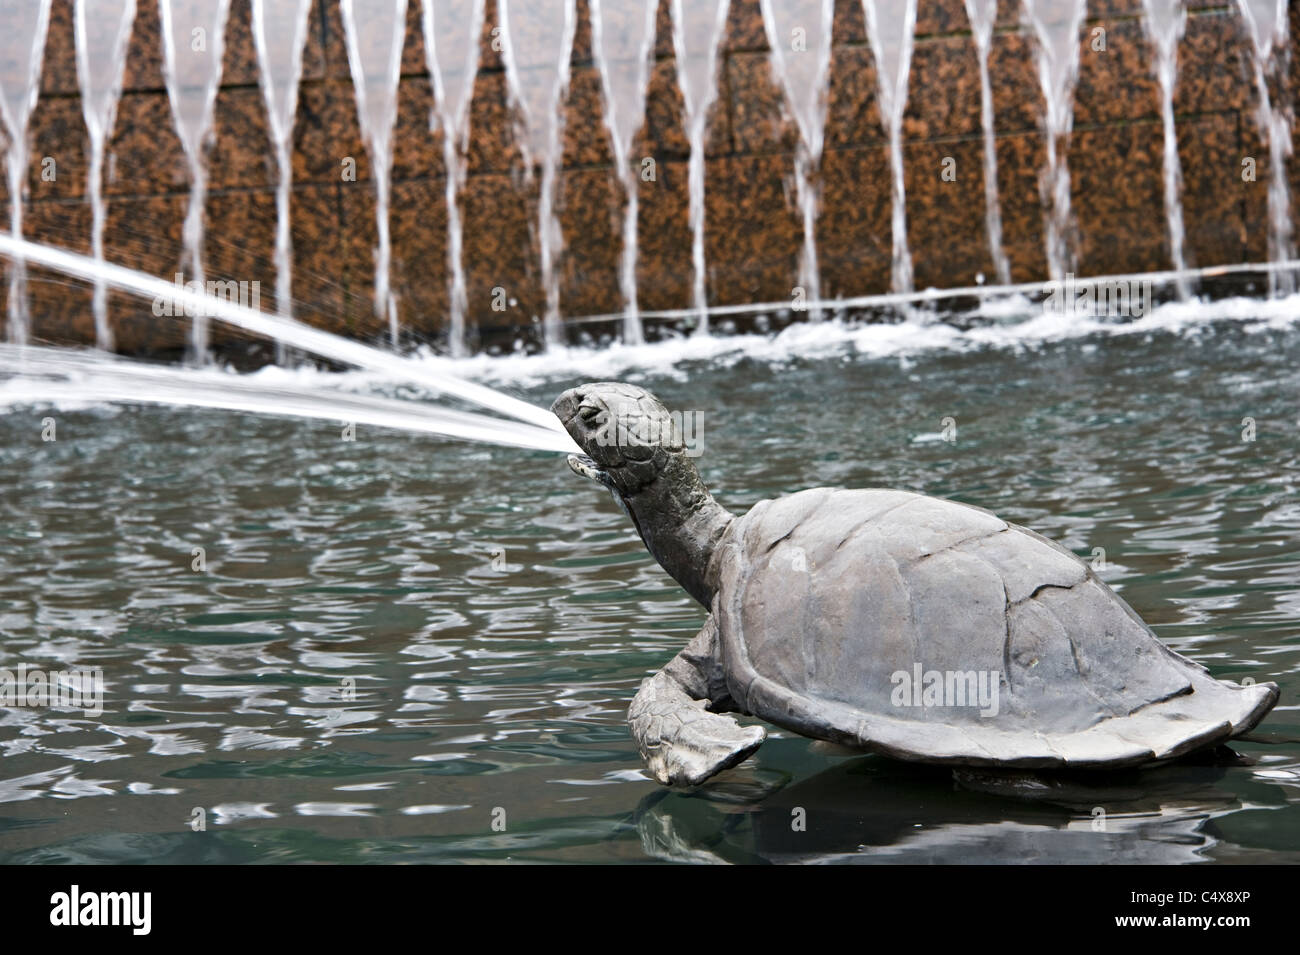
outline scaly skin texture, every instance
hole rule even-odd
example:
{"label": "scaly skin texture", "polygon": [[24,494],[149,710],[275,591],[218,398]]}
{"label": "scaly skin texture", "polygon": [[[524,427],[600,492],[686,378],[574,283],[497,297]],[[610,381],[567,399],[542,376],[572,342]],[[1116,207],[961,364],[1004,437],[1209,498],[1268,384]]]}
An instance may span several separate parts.
{"label": "scaly skin texture", "polygon": [[759,726],[741,727],[735,719],[716,712],[733,708],[717,656],[717,630],[712,615],[702,630],[664,669],[643,681],[629,709],[629,723],[645,765],[661,784],[693,786],[747,758],[765,740],[765,731]]}

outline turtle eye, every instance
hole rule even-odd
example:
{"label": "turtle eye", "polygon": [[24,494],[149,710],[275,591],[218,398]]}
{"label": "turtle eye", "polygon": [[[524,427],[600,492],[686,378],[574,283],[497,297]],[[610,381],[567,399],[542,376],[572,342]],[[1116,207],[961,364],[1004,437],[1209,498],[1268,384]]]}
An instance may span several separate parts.
{"label": "turtle eye", "polygon": [[580,408],[579,416],[584,423],[590,426],[598,423],[602,415],[602,410],[598,407],[590,405],[586,405]]}

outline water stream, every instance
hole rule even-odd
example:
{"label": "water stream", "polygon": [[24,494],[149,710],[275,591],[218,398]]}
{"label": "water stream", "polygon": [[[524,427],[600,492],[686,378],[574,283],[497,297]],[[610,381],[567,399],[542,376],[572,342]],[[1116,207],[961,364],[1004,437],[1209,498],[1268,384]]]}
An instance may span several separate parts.
{"label": "water stream", "polygon": [[[266,106],[278,173],[276,193],[277,215],[274,260],[276,271],[276,299],[278,312],[292,316],[292,246],[290,212],[292,189],[292,139],[312,0],[253,0],[252,9],[254,39],[259,61],[259,78]],[[286,357],[282,346],[277,346],[277,358],[283,364]]]}
{"label": "water stream", "polygon": [[983,141],[986,226],[996,282],[1005,286],[1011,282],[1010,265],[1003,246],[1000,207],[994,106],[989,65],[993,34],[997,13],[997,0],[964,0],[978,56],[981,91],[981,120]]}
{"label": "water stream", "polygon": [[1072,224],[1068,147],[1073,123],[1073,95],[1079,71],[1080,31],[1087,8],[1086,0],[1024,0],[1023,17],[1036,39],[1037,72],[1045,104],[1043,128],[1046,163],[1040,181],[1040,192],[1044,208],[1045,248],[1049,280],[1062,281],[1066,273],[1073,271]]}
{"label": "water stream", "polygon": [[708,334],[708,305],[705,242],[705,141],[709,111],[718,94],[718,55],[727,20],[729,0],[672,0],[673,37],[678,79],[684,100],[686,130],[690,148],[688,173],[689,215],[692,235],[693,303],[698,315],[697,334]]}
{"label": "water stream", "polygon": [[228,300],[118,266],[64,250],[0,235],[0,254],[11,259],[18,256],[68,276],[90,282],[98,280],[138,296],[173,303],[177,314],[196,313],[251,333],[327,359],[381,373],[393,381],[418,385],[438,394],[459,398],[560,435],[565,448],[574,452],[578,450],[551,412],[490,388],[457,378],[419,361],[320,330],[286,316],[263,313]]}
{"label": "water stream", "polygon": [[[1275,263],[1289,260],[1295,256],[1286,165],[1292,153],[1291,112],[1286,103],[1274,103],[1269,92],[1269,75],[1275,71],[1280,73],[1287,54],[1287,5],[1285,0],[1237,0],[1254,49],[1253,66],[1258,100],[1256,119],[1260,134],[1269,147],[1268,232],[1268,260]],[[1272,295],[1287,295],[1296,289],[1295,272],[1281,269],[1272,275],[1270,289]]]}
{"label": "water stream", "polygon": [[[0,115],[3,119],[8,139],[8,153],[6,159],[7,181],[10,203],[10,234],[15,239],[21,239],[23,230],[23,206],[29,157],[28,124],[39,95],[41,68],[51,6],[50,0],[22,0],[22,2],[3,4],[0,10]],[[24,344],[30,335],[25,261],[17,257],[11,263],[8,302],[8,334],[11,341]]]}
{"label": "water stream", "polygon": [[513,105],[521,121],[519,140],[527,175],[532,179],[535,164],[541,168],[537,218],[537,231],[542,281],[546,298],[543,325],[544,341],[549,348],[565,344],[560,311],[560,278],[558,260],[563,248],[563,235],[556,208],[560,169],[563,156],[564,103],[568,87],[571,55],[576,23],[575,0],[499,0],[499,19],[504,39],[503,57]]}
{"label": "water stream", "polygon": [[563,248],[563,235],[556,209],[560,169],[563,156],[564,103],[569,83],[569,70],[576,23],[575,0],[499,0],[499,17],[504,39],[503,55],[512,103],[522,126],[518,137],[527,175],[532,179],[535,164],[541,171],[536,225],[542,282],[545,293],[545,311],[542,318],[544,341],[549,348],[563,345],[565,341],[560,313],[560,277],[558,261]]}
{"label": "water stream", "polygon": [[[1182,0],[1144,0],[1145,15],[1143,24],[1156,53],[1154,69],[1161,91],[1161,112],[1163,135],[1163,157],[1162,161],[1164,201],[1171,260],[1174,270],[1180,273],[1186,272],[1185,235],[1181,197],[1182,189],[1182,176],[1176,131],[1173,100],[1177,79],[1177,65],[1178,47],[1185,31],[1186,11]],[[1185,299],[1192,293],[1187,279],[1180,279],[1176,286],[1179,297]]]}
{"label": "water stream", "polygon": [[655,34],[656,0],[590,0],[593,51],[601,78],[604,97],[604,116],[614,154],[615,168],[626,197],[622,234],[623,244],[619,275],[619,281],[624,307],[623,339],[629,345],[645,341],[638,311],[636,270],[638,241],[638,190],[642,164],[633,164],[631,153],[635,138],[644,121],[645,99]]}
{"label": "water stream", "polygon": [[[77,0],[74,21],[77,67],[82,109],[90,145],[87,185],[92,214],[92,253],[97,260],[104,261],[104,233],[107,209],[103,194],[103,170],[106,144],[113,131],[117,106],[121,95],[126,53],[136,12],[136,0]],[[114,341],[108,318],[107,288],[99,281],[94,288],[92,304],[97,346],[104,350],[112,350]]]}
{"label": "water stream", "polygon": [[395,347],[399,344],[400,324],[396,300],[390,291],[391,247],[389,215],[393,153],[392,137],[397,114],[398,88],[406,22],[407,0],[340,0],[340,11],[347,40],[348,59],[353,80],[361,131],[366,144],[376,191],[376,214],[377,236],[374,301],[374,315],[387,320],[390,342]]}
{"label": "water stream", "polygon": [[467,308],[467,293],[463,254],[463,231],[458,195],[467,174],[466,150],[469,136],[469,110],[479,58],[479,41],[484,19],[484,0],[423,0],[423,22],[426,56],[435,94],[435,109],[432,120],[442,130],[447,216],[449,287],[449,348],[453,357],[463,357],[468,351],[465,336],[465,316]]}
{"label": "water stream", "polygon": [[795,158],[796,199],[803,223],[803,243],[799,264],[799,286],[793,296],[799,307],[806,308],[812,320],[822,319],[820,278],[816,240],[816,222],[820,205],[819,169],[823,148],[834,7],[833,0],[762,0],[763,21],[771,53],[772,68],[783,89],[786,107],[793,116],[800,134],[800,142]]}
{"label": "water stream", "polygon": [[[509,446],[564,453],[571,450],[555,431],[480,414],[432,406],[424,402],[345,392],[321,383],[320,375],[298,375],[275,367],[247,376],[211,368],[196,369],[154,365],[117,357],[64,348],[0,345],[0,407],[55,404],[75,407],[104,404],[142,404],[220,409],[262,415],[316,419]],[[356,440],[354,431],[344,440]]]}
{"label": "water stream", "polygon": [[876,66],[882,123],[889,142],[891,178],[891,224],[892,238],[891,289],[896,292],[910,292],[913,287],[913,272],[907,234],[902,121],[907,99],[916,17],[916,0],[863,0],[868,35]]}
{"label": "water stream", "polygon": [[[230,0],[160,0],[164,61],[163,73],[177,131],[187,159],[191,183],[187,211],[182,230],[183,246],[182,268],[188,281],[204,283],[206,279],[203,261],[204,209],[207,193],[207,173],[204,149],[212,128],[214,106],[222,75],[225,30]],[[191,326],[190,355],[192,362],[202,363],[207,360],[209,340],[207,317],[196,316]]]}

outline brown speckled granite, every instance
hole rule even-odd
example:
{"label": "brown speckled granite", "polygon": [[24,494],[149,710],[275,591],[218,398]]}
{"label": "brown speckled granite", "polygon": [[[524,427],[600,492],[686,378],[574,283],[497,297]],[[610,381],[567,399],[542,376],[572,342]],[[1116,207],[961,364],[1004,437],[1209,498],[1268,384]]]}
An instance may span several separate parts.
{"label": "brown speckled granite", "polygon": [[[390,219],[393,241],[393,285],[404,324],[419,334],[428,335],[438,330],[437,317],[445,315],[449,298],[448,291],[446,253],[446,207],[443,201],[443,181],[426,179],[399,183],[394,188],[394,206]],[[361,287],[355,290],[369,302],[372,291],[373,262],[367,257],[368,248],[351,249],[349,255],[357,260],[348,264],[361,270]],[[373,216],[373,205],[366,203],[364,214]],[[466,207],[466,197],[462,196],[461,209]]]}
{"label": "brown speckled granite", "polygon": [[[54,97],[40,101],[29,126],[30,161],[27,178],[28,197],[33,202],[79,198],[85,194],[87,184],[89,139],[83,122],[78,98]],[[53,178],[49,180],[44,173],[48,167]],[[53,161],[47,166],[46,159]]]}
{"label": "brown speckled granite", "polygon": [[[854,144],[884,142],[886,135],[882,122],[877,98],[878,80],[873,59],[869,50],[863,47],[841,47],[833,49],[827,107],[827,118],[825,132],[827,147],[832,149]],[[797,127],[788,122],[783,130],[783,141],[797,142]]]}
{"label": "brown speckled granite", "polygon": [[[1071,171],[1073,188],[1078,192],[1071,208],[1077,225],[1076,244],[1079,262],[1109,261],[1115,263],[1114,272],[1138,272],[1170,268],[1166,229],[1149,227],[1164,223],[1162,178],[1162,131],[1158,120],[1108,128],[1077,130],[1071,144]],[[1143,234],[1144,241],[1133,240]]]}
{"label": "brown speckled granite", "polygon": [[75,95],[78,91],[75,57],[74,22],[73,14],[74,0],[52,0],[46,46],[42,66],[41,95],[42,99],[58,94]]}
{"label": "brown speckled granite", "polygon": [[706,248],[711,276],[709,287],[712,300],[719,304],[789,300],[797,275],[797,258],[802,242],[801,224],[793,203],[793,162],[787,154],[739,155],[711,161],[708,165],[707,220]]}
{"label": "brown speckled granite", "polygon": [[560,263],[561,277],[561,308],[567,314],[616,312],[621,306],[617,275],[621,243],[621,228],[625,199],[620,186],[609,168],[572,169],[561,176],[559,189],[561,226],[565,242],[565,251]]}
{"label": "brown speckled granite", "polygon": [[566,112],[563,165],[570,168],[578,168],[613,164],[613,150],[601,113],[602,94],[600,77],[596,68],[590,65],[573,67],[565,108]]}
{"label": "brown speckled granite", "polygon": [[1185,122],[1178,129],[1184,184],[1183,208],[1187,240],[1186,253],[1190,263],[1199,266],[1235,263],[1243,260],[1246,242],[1245,225],[1246,193],[1252,189],[1240,180],[1240,150],[1237,144],[1237,117],[1226,114],[1206,116]]}
{"label": "brown speckled granite", "polygon": [[173,130],[171,108],[166,94],[162,91],[125,93],[119,105],[116,128],[107,148],[105,194],[110,195],[156,195],[188,190],[189,181],[188,167],[181,141]]}
{"label": "brown speckled granite", "polygon": [[681,307],[692,302],[691,232],[689,222],[688,170],[686,161],[660,161],[657,165],[657,176],[654,182],[641,181],[639,191],[639,231],[638,294],[640,307],[647,310],[663,310]]}
{"label": "brown speckled granite", "polygon": [[[984,214],[983,145],[978,139],[941,143],[914,143],[905,150],[909,246],[913,249],[942,249],[943,256],[913,256],[914,277],[917,288],[974,285],[978,274],[992,280],[993,266],[987,242],[953,242],[953,235],[985,236]],[[944,159],[954,160],[955,182],[943,179]]]}
{"label": "brown speckled granite", "polygon": [[784,95],[771,67],[769,52],[732,54],[725,63],[725,75],[731,91],[733,147],[739,153],[765,152],[775,150],[791,153],[799,143],[798,127],[785,106]]}
{"label": "brown speckled granite", "polygon": [[[772,74],[758,0],[733,0],[706,148],[708,289],[717,304],[787,300],[796,281],[801,232],[792,178],[797,135]],[[1138,0],[1092,0],[1081,36],[1081,68],[1070,160],[1080,274],[1168,267],[1160,167],[1159,100]],[[337,0],[319,0],[313,7],[293,147],[294,309],[314,325],[372,340],[383,339],[387,325],[371,311],[375,232],[373,170],[361,139]],[[966,285],[991,268],[984,218],[978,66],[962,0],[921,0],[904,128],[909,236],[918,287]],[[1249,45],[1234,7],[1219,0],[1191,0],[1176,100],[1189,260],[1201,266],[1266,256],[1267,148],[1257,140]],[[536,238],[537,182],[525,177],[501,57],[491,47],[497,9],[488,1],[470,121],[469,176],[461,196],[471,326],[509,340],[534,340],[544,304]],[[851,297],[889,288],[890,172],[861,0],[836,0],[818,238],[824,292]],[[168,278],[176,271],[189,177],[162,81],[158,0],[140,0],[107,169],[109,258]],[[273,252],[275,167],[257,77],[250,0],[232,0],[212,142],[205,254],[211,275],[261,282],[263,308],[275,309]],[[447,281],[442,131],[430,127],[432,95],[425,61],[420,0],[409,0],[393,169],[393,286],[406,330],[416,340],[444,340]],[[560,260],[563,310],[570,316],[615,313],[622,304],[617,282],[624,203],[604,125],[587,0],[579,0],[559,192],[565,250]],[[658,181],[639,183],[640,304],[645,310],[687,306],[692,296],[685,135],[672,46],[670,4],[660,0],[646,119],[633,153],[656,158]],[[1044,153],[1033,39],[1021,30],[1018,0],[1001,0],[991,61],[1005,245],[1016,281],[1040,280],[1045,269],[1038,184]],[[55,0],[27,174],[27,234],[78,250],[89,246],[89,209],[84,205],[87,145],[76,82],[72,0]],[[35,332],[56,342],[90,339],[89,290],[34,272],[31,287]],[[113,294],[112,316],[123,351],[163,352],[183,348],[187,322],[155,318],[148,305]],[[1258,159],[1258,182],[1242,183],[1239,163],[1246,154]],[[55,182],[42,181],[40,160],[49,155],[58,163]],[[945,156],[957,160],[957,182],[938,177]],[[1107,30],[1107,51],[1090,49],[1095,27]],[[1289,86],[1300,89],[1300,56],[1293,52]],[[356,181],[343,181],[341,159],[356,160]],[[1300,36],[1300,4],[1291,5],[1292,43]],[[508,293],[505,312],[490,307],[497,286]],[[1288,169],[1300,208],[1300,160]]]}
{"label": "brown speckled granite", "polygon": [[[959,136],[982,137],[980,92],[978,80],[978,55],[974,41],[968,36],[946,36],[918,42],[914,50],[908,102],[904,115],[904,135],[907,139],[922,140]],[[975,83],[969,80],[974,75]]]}
{"label": "brown speckled granite", "polygon": [[[1028,34],[1013,32],[999,32],[994,35],[989,60],[989,68],[994,101],[994,127],[998,136],[1039,129],[1044,106],[1036,69],[1034,40]],[[979,84],[978,73],[967,78],[971,84]]]}
{"label": "brown speckled granite", "polygon": [[1043,279],[1046,274],[1046,260],[1043,245],[1043,212],[1038,193],[1039,172],[1045,161],[1045,149],[1040,135],[1034,131],[1001,137],[998,141],[998,177],[1004,248],[1010,263],[1012,281],[1018,283]]}
{"label": "brown speckled granite", "polygon": [[[33,340],[61,344],[94,341],[94,326],[90,287],[70,281],[61,275],[34,266],[29,268],[28,291],[33,319],[30,331]],[[55,236],[59,244],[84,254],[89,254],[91,219],[89,206],[79,202],[49,202],[34,205],[25,218],[25,230],[31,233]]]}
{"label": "brown speckled granite", "polygon": [[[885,146],[877,144],[848,150],[831,150],[825,155],[822,165],[822,214],[818,225],[819,263],[824,296],[836,297],[863,294],[858,290],[865,284],[874,290],[889,290],[891,253],[889,156]],[[797,244],[803,236],[796,222],[792,238]],[[795,284],[797,268],[791,273],[790,284]],[[836,215],[826,215],[829,209],[840,210]]]}

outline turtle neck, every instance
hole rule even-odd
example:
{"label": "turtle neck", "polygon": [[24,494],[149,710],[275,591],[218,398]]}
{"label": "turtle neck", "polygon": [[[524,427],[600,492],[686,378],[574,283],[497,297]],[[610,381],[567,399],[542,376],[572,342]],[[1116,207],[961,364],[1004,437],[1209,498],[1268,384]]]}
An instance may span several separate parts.
{"label": "turtle neck", "polygon": [[633,494],[622,498],[645,545],[661,566],[706,608],[711,605],[716,583],[708,579],[707,571],[715,546],[735,516],[716,502],[705,487],[694,465],[684,453],[669,455],[667,466],[649,483]]}

